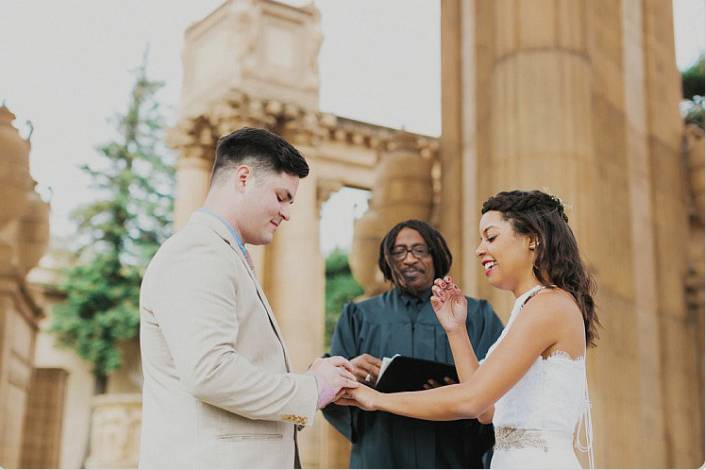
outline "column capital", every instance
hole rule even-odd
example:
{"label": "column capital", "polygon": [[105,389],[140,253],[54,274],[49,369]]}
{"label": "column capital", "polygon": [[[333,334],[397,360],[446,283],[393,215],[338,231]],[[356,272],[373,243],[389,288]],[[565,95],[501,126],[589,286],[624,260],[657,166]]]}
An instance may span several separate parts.
{"label": "column capital", "polygon": [[298,108],[299,109],[289,108],[287,115],[287,120],[284,124],[283,129],[283,133],[286,139],[290,141],[293,145],[301,145],[313,147],[318,146],[320,142],[326,138],[328,132],[322,121],[320,113],[308,111]]}
{"label": "column capital", "polygon": [[322,206],[330,197],[334,193],[339,191],[343,187],[343,183],[341,180],[329,178],[317,178],[317,200],[319,211]]}
{"label": "column capital", "polygon": [[208,113],[208,118],[218,137],[226,135],[242,127],[252,127],[273,130],[276,126],[284,107],[281,103],[275,100],[265,100],[253,97],[237,91],[231,91],[225,98],[212,106]]}
{"label": "column capital", "polygon": [[200,158],[209,161],[212,157],[212,152],[216,142],[216,138],[213,134],[213,130],[206,116],[200,115],[198,116],[184,119],[171,128],[167,130],[166,137],[166,142],[168,146],[176,150],[179,154],[180,159]]}

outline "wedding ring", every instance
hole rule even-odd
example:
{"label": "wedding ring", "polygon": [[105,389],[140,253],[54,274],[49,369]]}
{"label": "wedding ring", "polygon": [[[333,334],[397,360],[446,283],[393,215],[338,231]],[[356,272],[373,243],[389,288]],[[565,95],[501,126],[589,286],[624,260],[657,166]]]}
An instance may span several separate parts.
{"label": "wedding ring", "polygon": [[365,382],[371,382],[372,378],[371,374],[369,373],[368,373],[365,378]]}

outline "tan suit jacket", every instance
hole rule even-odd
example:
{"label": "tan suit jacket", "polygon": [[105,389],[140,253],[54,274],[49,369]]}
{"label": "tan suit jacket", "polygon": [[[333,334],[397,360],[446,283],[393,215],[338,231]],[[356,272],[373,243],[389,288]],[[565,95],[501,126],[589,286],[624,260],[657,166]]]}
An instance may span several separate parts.
{"label": "tan suit jacket", "polygon": [[276,320],[256,278],[228,229],[220,220],[207,213],[196,212],[185,227],[163,244],[149,265],[142,284],[140,300],[140,339],[144,379],[140,469],[292,468],[295,460],[294,426],[313,423],[318,398],[316,381],[313,376],[290,373],[286,351]]}

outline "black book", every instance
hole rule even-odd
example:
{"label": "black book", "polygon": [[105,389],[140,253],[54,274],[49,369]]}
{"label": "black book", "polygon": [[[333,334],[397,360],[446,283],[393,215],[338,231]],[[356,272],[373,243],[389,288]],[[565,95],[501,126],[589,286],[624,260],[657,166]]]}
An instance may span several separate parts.
{"label": "black book", "polygon": [[446,385],[444,378],[448,377],[458,383],[458,377],[457,372],[454,366],[449,364],[434,361],[403,356],[397,354],[391,358],[384,358],[379,377],[374,389],[384,393],[388,393],[424,390],[423,386],[430,378],[441,384]]}

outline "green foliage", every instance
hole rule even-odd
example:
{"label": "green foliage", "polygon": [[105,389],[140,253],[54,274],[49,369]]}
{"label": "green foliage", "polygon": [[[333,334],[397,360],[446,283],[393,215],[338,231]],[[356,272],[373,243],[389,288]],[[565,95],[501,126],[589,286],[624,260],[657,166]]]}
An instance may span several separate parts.
{"label": "green foliage", "polygon": [[682,79],[683,97],[686,99],[691,99],[695,96],[704,96],[704,91],[705,87],[704,80],[705,77],[704,72],[704,54],[702,53],[700,57],[688,68],[681,73]]}
{"label": "green foliage", "polygon": [[163,83],[148,80],[145,63],[138,69],[126,113],[115,117],[116,139],[97,148],[100,159],[95,166],[84,165],[82,169],[90,176],[96,193],[95,199],[77,209],[72,215],[78,226],[77,248],[80,255],[77,265],[69,269],[61,288],[67,299],[54,308],[51,330],[55,333],[60,344],[75,350],[78,355],[91,363],[98,384],[105,383],[106,376],[121,366],[122,358],[117,343],[136,337],[139,325],[139,288],[146,264],[171,231],[171,216],[173,209],[174,163],[169,153],[162,144],[164,123],[155,95]]}
{"label": "green foliage", "polygon": [[688,68],[681,73],[682,77],[682,87],[684,100],[688,100],[684,109],[684,118],[687,123],[692,123],[704,127],[704,92],[705,86],[704,82],[705,78],[704,71],[704,54],[702,53],[698,60]]}
{"label": "green foliage", "polygon": [[330,343],[332,334],[341,312],[344,305],[363,293],[362,289],[352,276],[348,262],[348,257],[347,253],[339,249],[337,249],[330,253],[325,262],[326,289],[325,296],[325,341],[326,349],[330,349]]}

